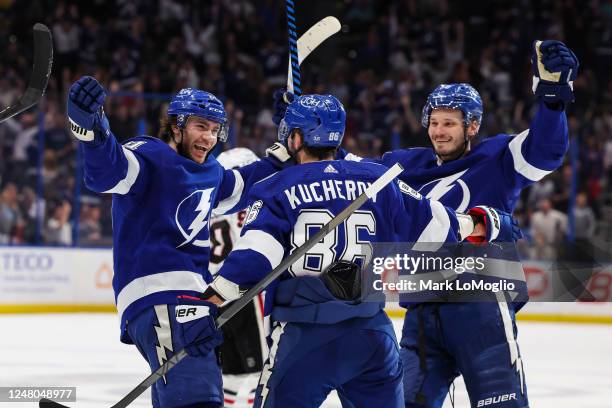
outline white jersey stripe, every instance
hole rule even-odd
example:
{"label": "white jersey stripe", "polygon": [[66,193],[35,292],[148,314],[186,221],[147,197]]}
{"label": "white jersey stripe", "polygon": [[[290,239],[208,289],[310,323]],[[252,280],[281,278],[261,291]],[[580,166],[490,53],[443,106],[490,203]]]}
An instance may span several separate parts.
{"label": "white jersey stripe", "polygon": [[[422,232],[413,248],[415,250],[421,250],[434,251],[443,245],[447,238],[450,227],[450,219],[444,206],[439,201],[430,201],[432,213],[432,218]],[[435,243],[439,243],[434,247],[430,246]],[[420,247],[419,243],[423,243],[424,245]]]}
{"label": "white jersey stripe", "polygon": [[126,148],[122,146],[122,149],[128,163],[127,173],[124,179],[120,180],[114,187],[108,190],[103,192],[104,193],[127,194],[135,182],[140,172],[140,164],[137,159],[133,152]]}
{"label": "white jersey stripe", "polygon": [[515,171],[526,178],[533,181],[538,181],[553,171],[540,169],[528,163],[522,153],[522,145],[529,133],[529,128],[514,137],[512,141],[509,144],[509,148],[513,158]]}
{"label": "white jersey stripe", "polygon": [[244,250],[252,250],[258,252],[268,259],[272,269],[279,265],[283,258],[285,250],[282,244],[276,240],[276,238],[270,234],[260,230],[248,230],[244,235],[240,237],[233,251]]}
{"label": "white jersey stripe", "polygon": [[125,310],[134,302],[144,297],[158,292],[171,291],[192,291],[203,292],[207,286],[201,274],[189,271],[168,271],[145,276],[133,280],[120,291],[117,297],[117,308],[120,321]]}
{"label": "white jersey stripe", "polygon": [[236,206],[240,199],[242,195],[244,187],[244,181],[240,173],[235,170],[231,170],[235,177],[235,182],[233,190],[231,195],[225,199],[219,202],[217,206],[213,210],[213,216],[224,214]]}

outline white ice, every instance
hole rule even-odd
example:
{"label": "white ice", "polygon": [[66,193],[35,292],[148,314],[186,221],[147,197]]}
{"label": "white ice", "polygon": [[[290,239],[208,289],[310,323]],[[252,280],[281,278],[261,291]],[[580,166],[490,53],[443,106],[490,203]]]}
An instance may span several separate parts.
{"label": "white ice", "polygon": [[[116,317],[112,314],[39,314],[35,315],[0,315],[1,334],[0,339],[0,386],[77,386],[77,403],[67,404],[76,407],[110,407],[148,375],[148,367],[133,346],[124,345],[119,342]],[[612,325],[557,324],[519,322],[519,339],[526,375],[531,408],[612,408]],[[455,408],[470,407],[463,383],[459,378],[455,383]],[[148,392],[133,403],[134,407],[150,407]],[[334,408],[341,405],[331,396],[323,407]],[[19,403],[17,407],[36,407],[37,403]],[[9,403],[0,403],[0,407],[16,406]],[[398,332],[401,326],[401,319],[395,322]],[[444,407],[452,407],[447,397]]]}

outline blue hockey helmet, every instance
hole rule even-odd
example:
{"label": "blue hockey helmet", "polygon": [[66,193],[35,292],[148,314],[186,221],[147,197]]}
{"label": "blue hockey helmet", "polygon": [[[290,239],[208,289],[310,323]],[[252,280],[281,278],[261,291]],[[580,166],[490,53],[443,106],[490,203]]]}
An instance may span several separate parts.
{"label": "blue hockey helmet", "polygon": [[169,105],[167,115],[177,115],[177,126],[182,129],[185,127],[189,116],[196,116],[210,120],[219,123],[221,127],[217,136],[219,140],[225,142],[228,136],[227,125],[227,115],[223,104],[216,96],[211,93],[197,89],[191,88],[183,88],[172,99]]}
{"label": "blue hockey helmet", "polygon": [[279,141],[284,142],[288,137],[293,129],[300,129],[303,135],[304,144],[309,147],[337,147],[341,144],[345,129],[346,113],[342,104],[338,99],[331,95],[321,95],[311,94],[298,97],[288,106],[284,117],[279,126],[278,137]]}
{"label": "blue hockey helmet", "polygon": [[441,108],[462,110],[463,118],[465,126],[469,126],[472,121],[477,121],[478,125],[482,122],[483,108],[482,100],[478,92],[471,85],[464,83],[453,83],[451,84],[440,84],[428,97],[422,112],[422,118],[421,123],[423,127],[428,128],[431,114],[434,109]]}

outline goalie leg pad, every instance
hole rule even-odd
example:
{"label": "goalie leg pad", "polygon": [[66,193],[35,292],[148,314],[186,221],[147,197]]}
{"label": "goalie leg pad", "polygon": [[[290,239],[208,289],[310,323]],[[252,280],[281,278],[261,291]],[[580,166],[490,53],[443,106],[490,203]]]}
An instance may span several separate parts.
{"label": "goalie leg pad", "polygon": [[323,272],[321,276],[327,288],[337,299],[347,301],[355,301],[359,299],[361,295],[361,269],[356,263],[345,261],[338,261],[333,263]]}

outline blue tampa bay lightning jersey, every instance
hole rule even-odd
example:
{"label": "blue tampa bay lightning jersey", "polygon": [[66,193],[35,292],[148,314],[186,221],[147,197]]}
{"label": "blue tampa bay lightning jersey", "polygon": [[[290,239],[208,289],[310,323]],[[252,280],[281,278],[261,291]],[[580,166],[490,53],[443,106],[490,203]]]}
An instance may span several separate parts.
{"label": "blue tampa bay lightning jersey", "polygon": [[126,321],[150,305],[175,303],[177,294],[195,294],[203,292],[211,278],[207,268],[209,259],[209,235],[208,222],[211,215],[238,211],[246,207],[246,192],[252,184],[276,171],[275,164],[265,159],[236,170],[226,170],[211,156],[201,165],[180,155],[160,139],[144,136],[134,138],[121,145],[112,135],[98,146],[81,143],[84,160],[85,184],[93,191],[114,194],[112,203],[114,272],[113,285],[117,308],[121,322],[122,341],[130,342],[125,329]]}
{"label": "blue tampa bay lightning jersey", "polygon": [[[389,167],[398,162],[407,170],[400,174],[399,178],[428,198],[439,201],[458,212],[463,212],[477,205],[486,205],[509,212],[513,211],[521,190],[552,172],[561,165],[568,146],[568,131],[565,111],[552,111],[542,104],[533,119],[530,128],[516,135],[502,134],[484,139],[465,156],[442,165],[432,148],[412,148],[392,151],[384,154],[382,158],[374,161]],[[361,159],[349,154],[346,159]]]}
{"label": "blue tampa bay lightning jersey", "polygon": [[[369,317],[379,312],[384,305],[380,302],[364,302],[356,305],[334,299],[318,276],[333,262],[341,259],[359,263],[364,257],[363,244],[383,242],[457,242],[459,225],[455,213],[438,202],[430,202],[397,179],[384,188],[290,267],[281,278],[270,285],[266,292],[266,314],[272,313],[273,320],[296,322],[336,323],[355,317]],[[372,163],[357,163],[349,161],[323,161],[298,165],[284,170],[256,184],[249,193],[250,205],[239,240],[218,274],[222,279],[243,286],[253,286],[295,249],[304,244],[307,239],[346,207],[386,171],[386,167]]]}
{"label": "blue tampa bay lightning jersey", "polygon": [[[479,205],[491,206],[512,213],[522,189],[543,178],[561,165],[568,146],[568,131],[565,111],[554,111],[541,104],[531,123],[530,128],[516,135],[502,134],[484,139],[466,155],[451,162],[441,163],[432,148],[412,148],[393,151],[384,154],[381,159],[362,159],[382,164],[388,167],[399,162],[406,170],[399,175],[400,179],[429,199],[438,201],[460,213]],[[514,280],[520,290],[522,299],[527,299],[527,289],[521,264],[513,261],[511,268],[516,269],[514,276],[521,277]],[[361,161],[360,157],[348,154],[345,159]],[[524,303],[519,301],[515,306],[519,309]],[[401,302],[405,307],[409,304]]]}

